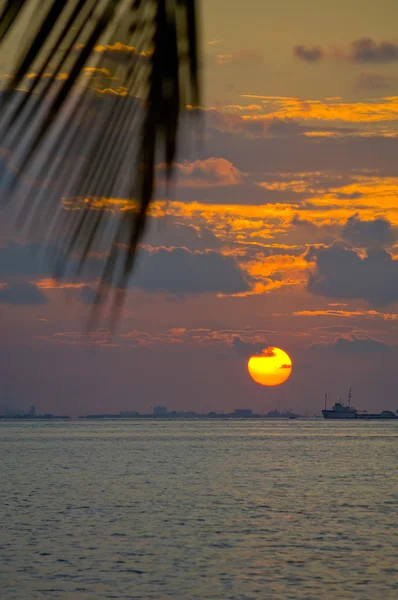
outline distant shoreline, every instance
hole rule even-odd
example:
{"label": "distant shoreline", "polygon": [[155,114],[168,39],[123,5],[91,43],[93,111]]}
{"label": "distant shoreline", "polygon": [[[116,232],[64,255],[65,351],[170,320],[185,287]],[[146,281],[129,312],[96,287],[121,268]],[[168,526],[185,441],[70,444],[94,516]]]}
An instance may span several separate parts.
{"label": "distant shoreline", "polygon": [[39,415],[35,416],[27,415],[0,415],[0,420],[27,420],[31,421],[42,420],[67,420],[72,418],[69,416],[46,415]]}
{"label": "distant shoreline", "polygon": [[292,417],[286,417],[282,416],[276,417],[268,417],[264,415],[253,415],[249,417],[239,417],[228,415],[215,417],[206,415],[202,416],[189,417],[185,416],[169,417],[165,417],[149,415],[145,415],[128,417],[121,417],[116,415],[92,416],[92,415],[73,417],[67,416],[42,416],[38,417],[20,416],[6,416],[0,415],[0,421],[40,421],[69,420],[110,421],[143,421],[194,421],[199,420],[203,421],[250,420],[291,420],[306,419],[311,418],[302,416]]}

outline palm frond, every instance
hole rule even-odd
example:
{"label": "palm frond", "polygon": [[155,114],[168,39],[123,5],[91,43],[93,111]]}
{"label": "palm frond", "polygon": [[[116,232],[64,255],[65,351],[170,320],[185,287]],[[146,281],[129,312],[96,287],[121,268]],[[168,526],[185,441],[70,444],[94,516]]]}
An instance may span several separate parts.
{"label": "palm frond", "polygon": [[[112,286],[116,291],[116,309],[120,308],[129,276],[134,266],[138,245],[145,230],[149,209],[155,193],[155,166],[165,162],[167,181],[171,179],[181,112],[187,105],[199,106],[198,47],[198,22],[196,0],[40,0],[16,0],[5,2],[0,17],[0,48],[3,53],[8,42],[28,39],[26,45],[0,98],[0,135],[9,165],[6,178],[5,199],[18,205],[17,224],[34,234],[44,226],[49,240],[63,240],[53,261],[57,277],[70,276],[75,264],[75,275],[84,273],[90,254],[100,248],[106,257],[100,275],[98,299],[104,299]],[[113,211],[113,219],[109,219],[111,208],[118,204],[118,199],[123,199],[123,209]],[[22,27],[29,9],[34,16],[24,31]]]}

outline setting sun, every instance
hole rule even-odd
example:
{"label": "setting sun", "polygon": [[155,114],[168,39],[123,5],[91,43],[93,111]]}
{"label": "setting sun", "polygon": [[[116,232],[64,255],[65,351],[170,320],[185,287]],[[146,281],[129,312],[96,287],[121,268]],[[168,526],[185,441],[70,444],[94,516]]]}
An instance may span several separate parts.
{"label": "setting sun", "polygon": [[269,386],[275,386],[284,383],[290,375],[292,370],[292,363],[288,354],[279,348],[269,347],[264,349],[263,353],[260,355],[251,357],[248,362],[248,371],[254,381],[262,385]]}

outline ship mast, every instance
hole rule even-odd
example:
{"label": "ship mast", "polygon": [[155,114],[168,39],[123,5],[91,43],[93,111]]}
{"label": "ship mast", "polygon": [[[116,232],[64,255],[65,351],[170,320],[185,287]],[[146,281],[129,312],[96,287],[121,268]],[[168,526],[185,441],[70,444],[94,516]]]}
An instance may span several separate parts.
{"label": "ship mast", "polygon": [[351,401],[352,393],[351,394],[352,389],[350,385],[348,396],[348,404],[349,408],[351,405]]}

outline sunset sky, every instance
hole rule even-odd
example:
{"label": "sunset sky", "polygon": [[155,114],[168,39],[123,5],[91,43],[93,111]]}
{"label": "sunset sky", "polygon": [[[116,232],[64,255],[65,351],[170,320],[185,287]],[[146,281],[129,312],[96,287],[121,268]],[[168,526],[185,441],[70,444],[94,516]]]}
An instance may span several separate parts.
{"label": "sunset sky", "polygon": [[[363,409],[398,409],[398,76],[398,3],[394,0],[336,0],[332,2],[284,0],[202,0],[203,85],[203,126],[196,131],[196,139],[181,151],[176,166],[177,179],[170,200],[162,194],[163,167],[158,167],[159,192],[123,315],[114,336],[105,328],[84,336],[83,332],[95,285],[95,277],[74,285],[56,284],[44,259],[40,259],[41,237],[26,239],[13,229],[8,208],[2,215],[0,252],[1,354],[0,405],[27,407],[33,402],[41,412],[80,414],[126,410],[150,411],[153,405],[164,404],[171,410],[221,411],[247,407],[261,413],[275,408],[314,413],[322,409],[325,392],[332,401],[344,397],[352,384],[354,406]],[[270,388],[258,386],[247,373],[247,358],[270,346],[283,349],[292,357],[292,374],[284,384]],[[103,74],[102,90],[117,91],[111,75]],[[2,60],[2,78],[7,76],[8,60]],[[123,197],[112,200],[121,207]]]}

